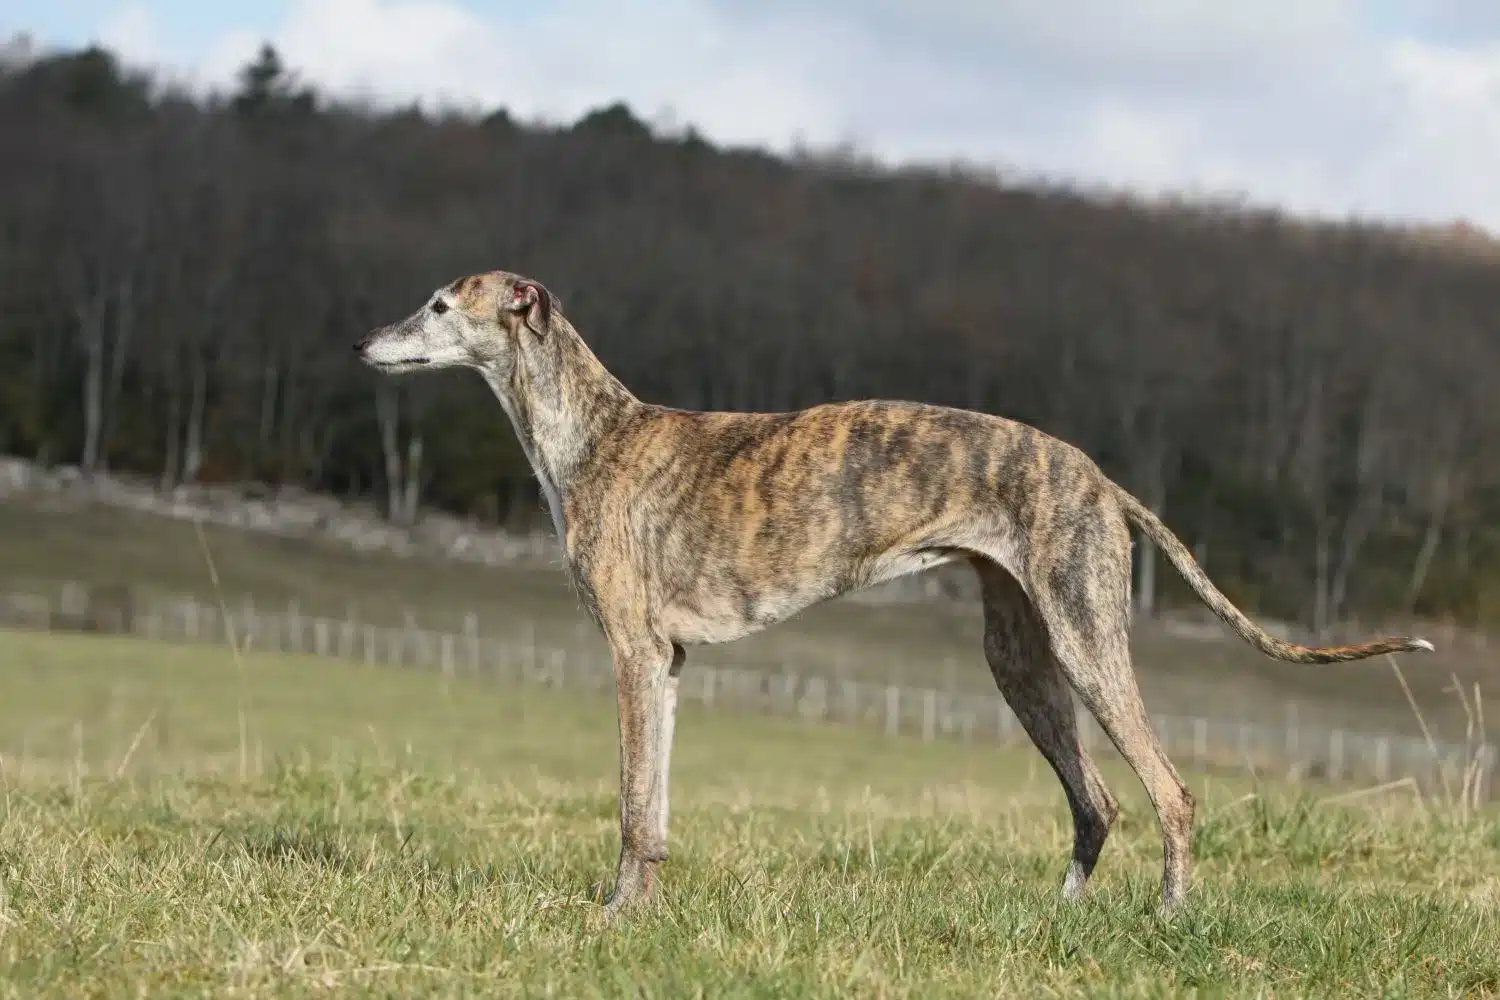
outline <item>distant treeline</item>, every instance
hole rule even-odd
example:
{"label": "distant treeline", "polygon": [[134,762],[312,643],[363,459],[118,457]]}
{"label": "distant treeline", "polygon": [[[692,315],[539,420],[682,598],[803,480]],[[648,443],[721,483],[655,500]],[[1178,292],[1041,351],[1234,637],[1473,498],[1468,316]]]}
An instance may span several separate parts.
{"label": "distant treeline", "polygon": [[[540,513],[529,472],[499,409],[471,375],[380,381],[354,363],[348,344],[371,325],[405,315],[438,283],[497,266],[544,280],[606,363],[645,400],[698,408],[783,409],[860,395],[914,398],[1015,416],[1076,443],[1163,515],[1232,594],[1256,609],[1319,625],[1352,615],[1420,613],[1480,622],[1500,618],[1495,388],[1500,375],[1500,260],[1486,248],[1369,225],[1314,224],[1227,206],[1147,203],[942,169],[886,171],[843,155],[772,156],[713,147],[693,133],[659,135],[618,104],[557,129],[522,125],[500,110],[483,117],[337,105],[302,87],[269,48],[244,70],[232,95],[193,99],[92,49],[7,65],[0,81],[0,450],[52,462],[149,472],[163,481],[256,479],[373,497],[398,521],[424,503],[516,524]],[[1145,552],[1138,572],[1140,605],[1177,597]]]}

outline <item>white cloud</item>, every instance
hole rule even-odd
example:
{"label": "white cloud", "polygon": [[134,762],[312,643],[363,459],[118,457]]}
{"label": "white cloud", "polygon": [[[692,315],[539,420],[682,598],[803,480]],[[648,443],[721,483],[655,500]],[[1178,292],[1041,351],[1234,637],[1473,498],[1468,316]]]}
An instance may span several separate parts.
{"label": "white cloud", "polygon": [[1393,73],[1403,84],[1403,141],[1384,147],[1369,176],[1373,197],[1392,204],[1404,204],[1409,212],[1422,203],[1426,192],[1435,189],[1452,202],[1483,206],[1483,221],[1500,230],[1500,110],[1500,42],[1473,49],[1452,49],[1405,41],[1392,49],[1390,60]]}
{"label": "white cloud", "polygon": [[98,34],[99,42],[128,61],[141,64],[159,64],[169,59],[154,14],[147,8],[138,4],[131,4],[120,9],[101,25]]}
{"label": "white cloud", "polygon": [[[817,92],[777,60],[775,51],[787,41],[766,30],[750,38],[703,3],[675,0],[657,7],[649,17],[620,17],[609,0],[564,3],[510,22],[483,17],[447,0],[299,0],[271,39],[287,63],[307,80],[333,92],[402,100],[421,98],[424,105],[505,106],[520,117],[567,122],[596,107],[623,99],[645,116],[669,107],[683,123],[700,123],[724,141],[786,144],[799,128],[816,133],[836,126],[836,115]],[[253,54],[262,39],[243,31],[225,37],[204,63],[204,78],[226,82]]]}
{"label": "white cloud", "polygon": [[[1441,0],[1441,8],[1395,0],[1381,8],[1433,26],[1465,25],[1454,37],[1484,39],[1480,26],[1491,24],[1489,42],[1422,40],[1392,17],[1377,25],[1370,6],[1350,0],[1267,0],[1251,5],[1182,0],[820,0],[669,0],[620,6],[612,0],[576,0],[485,9],[455,0],[293,0],[271,40],[303,78],[326,90],[508,109],[519,117],[563,122],[619,98],[648,118],[666,107],[716,140],[784,148],[799,134],[818,144],[853,138],[883,157],[996,161],[1021,170],[1144,189],[1231,189],[1299,211],[1466,217],[1500,231],[1500,56],[1500,20],[1481,11],[1476,0]],[[194,67],[200,78],[225,83],[254,52],[260,37],[231,30]],[[113,25],[128,52],[159,51],[150,19],[133,7]]]}

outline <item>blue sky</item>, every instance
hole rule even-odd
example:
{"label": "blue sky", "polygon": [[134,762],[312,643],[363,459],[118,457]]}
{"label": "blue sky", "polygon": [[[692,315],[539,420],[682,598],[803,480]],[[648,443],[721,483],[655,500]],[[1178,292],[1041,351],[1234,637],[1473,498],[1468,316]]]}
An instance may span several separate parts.
{"label": "blue sky", "polygon": [[98,38],[102,29],[121,18],[132,7],[149,11],[164,46],[170,51],[188,56],[206,51],[230,29],[244,25],[270,35],[284,19],[288,5],[284,0],[257,2],[250,0],[166,0],[158,3],[124,4],[116,0],[50,0],[46,2],[31,0],[0,0],[0,27],[30,31],[37,39],[66,44],[79,44]]}
{"label": "blue sky", "polygon": [[223,85],[263,39],[272,40],[303,77],[323,89],[389,101],[506,106],[521,117],[566,121],[601,103],[623,98],[648,119],[693,124],[713,139],[784,149],[799,139],[820,146],[847,141],[888,161],[954,159],[1145,192],[1188,190],[1234,193],[1299,212],[1445,221],[1462,217],[1500,233],[1500,229],[1500,0],[1259,0],[1253,5],[1204,0],[540,0],[197,0],[0,0],[0,36],[24,30],[46,45],[103,41],[127,57],[201,86]]}

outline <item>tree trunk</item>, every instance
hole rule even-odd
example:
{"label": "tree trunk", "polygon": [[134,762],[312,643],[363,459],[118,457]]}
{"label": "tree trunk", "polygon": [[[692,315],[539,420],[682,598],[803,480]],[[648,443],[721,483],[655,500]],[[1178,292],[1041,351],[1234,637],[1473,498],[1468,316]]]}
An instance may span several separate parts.
{"label": "tree trunk", "polygon": [[[1147,402],[1146,386],[1143,382],[1133,396],[1137,403],[1126,410],[1129,415],[1125,422],[1133,455],[1133,482],[1140,500],[1154,513],[1160,516],[1164,510],[1170,461],[1176,460],[1176,452],[1169,443],[1166,417],[1158,402],[1155,406]],[[1135,596],[1135,614],[1148,619],[1156,609],[1158,554],[1156,545],[1142,532],[1139,539]]]}
{"label": "tree trunk", "polygon": [[102,418],[103,422],[100,445],[102,458],[107,466],[108,446],[118,423],[119,400],[122,392],[125,367],[136,322],[135,301],[135,286],[132,279],[127,278],[120,283],[118,290],[115,323],[115,335],[110,356],[108,379]]}
{"label": "tree trunk", "polygon": [[265,365],[263,372],[263,380],[257,439],[257,453],[262,456],[270,446],[275,418],[278,389],[278,370],[274,363]]}
{"label": "tree trunk", "polygon": [[304,404],[304,395],[300,377],[299,360],[294,356],[288,356],[285,361],[285,368],[280,377],[279,404],[279,414],[273,434],[276,440],[276,451],[281,481],[305,485],[304,470],[299,457],[299,445],[297,429],[302,419],[301,408]]}
{"label": "tree trunk", "polygon": [[1212,485],[1205,491],[1197,534],[1193,548],[1194,559],[1206,573],[1214,522],[1214,506],[1215,492]]}
{"label": "tree trunk", "polygon": [[1459,572],[1467,575],[1472,569],[1471,547],[1470,542],[1472,531],[1472,527],[1467,518],[1461,518],[1455,526],[1455,543],[1453,547]]}
{"label": "tree trunk", "polygon": [[[1139,566],[1137,589],[1136,614],[1148,619],[1154,615],[1156,604],[1158,550],[1153,541],[1143,533],[1140,535]],[[1142,498],[1153,513],[1161,516],[1164,506],[1164,474],[1159,463],[1148,474],[1146,495]]]}
{"label": "tree trunk", "polygon": [[402,461],[398,443],[399,398],[395,389],[381,383],[376,389],[376,409],[384,462],[387,493],[386,514],[389,521],[398,524],[402,523],[403,500],[402,485]]}
{"label": "tree trunk", "polygon": [[1347,601],[1349,585],[1357,559],[1379,518],[1380,503],[1378,494],[1371,493],[1361,497],[1345,522],[1340,541],[1340,556],[1330,584],[1327,612],[1331,620],[1339,618],[1342,614]]}
{"label": "tree trunk", "polygon": [[206,404],[207,366],[201,355],[194,355],[183,464],[182,481],[191,483],[196,481],[202,467],[203,449],[203,435]]}
{"label": "tree trunk", "polygon": [[103,415],[104,360],[104,325],[105,302],[101,296],[76,311],[80,335],[83,340],[86,358],[84,394],[84,437],[80,463],[81,469],[87,476],[95,471],[99,459]]}
{"label": "tree trunk", "polygon": [[1439,545],[1445,524],[1451,490],[1450,486],[1451,476],[1445,471],[1437,476],[1434,486],[1435,494],[1429,510],[1422,542],[1408,580],[1404,603],[1405,611],[1410,615],[1414,610]]}
{"label": "tree trunk", "polygon": [[1345,520],[1341,533],[1339,560],[1331,582],[1328,611],[1331,619],[1338,619],[1344,611],[1355,564],[1366,542],[1379,522],[1384,502],[1386,444],[1383,430],[1378,421],[1380,409],[1376,402],[1379,397],[1378,382],[1370,390],[1362,410],[1356,446],[1356,479],[1353,506]]}
{"label": "tree trunk", "polygon": [[1321,511],[1316,519],[1314,602],[1312,620],[1312,628],[1315,635],[1321,636],[1325,634],[1329,624],[1329,580],[1332,544],[1330,518]]}
{"label": "tree trunk", "polygon": [[163,494],[176,487],[179,464],[182,429],[181,410],[181,394],[178,380],[174,377],[169,397],[167,428],[164,459],[161,476],[161,487]]}
{"label": "tree trunk", "polygon": [[420,502],[423,441],[420,432],[413,430],[409,439],[405,469],[405,480],[404,501],[402,511],[403,525],[410,527],[416,523]]}
{"label": "tree trunk", "polygon": [[34,338],[32,346],[33,370],[32,394],[28,426],[33,434],[36,444],[33,458],[38,466],[47,467],[55,445],[53,438],[53,422],[48,419],[48,408],[58,363],[59,345],[55,336],[39,336]]}

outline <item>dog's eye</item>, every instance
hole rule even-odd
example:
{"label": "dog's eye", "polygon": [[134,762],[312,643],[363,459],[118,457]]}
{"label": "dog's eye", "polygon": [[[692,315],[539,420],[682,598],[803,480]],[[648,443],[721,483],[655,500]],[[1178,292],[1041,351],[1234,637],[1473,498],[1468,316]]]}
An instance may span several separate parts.
{"label": "dog's eye", "polygon": [[435,300],[431,306],[431,310],[436,314],[440,315],[448,311],[449,307],[443,300]]}

